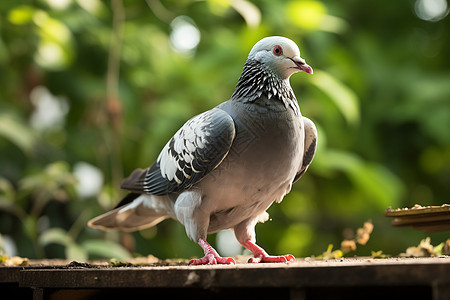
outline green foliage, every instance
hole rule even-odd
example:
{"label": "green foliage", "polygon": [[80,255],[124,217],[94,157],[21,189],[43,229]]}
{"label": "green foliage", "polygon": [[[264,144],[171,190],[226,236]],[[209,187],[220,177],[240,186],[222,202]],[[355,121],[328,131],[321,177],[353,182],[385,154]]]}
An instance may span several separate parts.
{"label": "green foliage", "polygon": [[[14,242],[18,255],[33,257],[64,257],[77,260],[101,257],[128,258],[132,253],[153,254],[161,258],[200,256],[201,250],[185,236],[182,226],[169,220],[150,230],[134,233],[105,233],[87,228],[86,221],[114,206],[123,194],[118,188],[120,180],[137,167],[144,167],[152,163],[167,140],[187,119],[228,99],[234,88],[249,50],[256,41],[267,35],[284,35],[298,42],[303,56],[314,69],[314,75],[296,74],[290,79],[303,113],[317,124],[319,135],[318,153],[307,174],[298,182],[282,204],[270,207],[272,222],[257,226],[258,241],[270,252],[309,256],[341,241],[346,228],[355,228],[368,218],[373,220],[375,231],[366,247],[356,253],[370,255],[370,250],[381,249],[372,256],[398,253],[426,235],[408,228],[394,230],[382,213],[387,206],[439,205],[446,201],[450,192],[450,129],[449,17],[432,21],[421,20],[414,13],[414,2],[396,1],[369,2],[299,1],[124,1],[40,0],[35,1],[2,1],[0,7],[0,233]],[[177,21],[193,24],[201,35],[197,46],[182,52],[171,37],[176,29],[175,17]],[[100,186],[85,187],[76,168],[82,162],[99,169],[103,175]],[[434,234],[433,240],[443,239],[444,235]]]}
{"label": "green foliage", "polygon": [[352,125],[357,125],[359,122],[359,101],[357,95],[350,89],[340,82],[335,78],[323,71],[316,71],[312,80],[310,80],[312,84],[318,88],[326,94],[329,98],[337,107],[340,111],[348,123]]}
{"label": "green foliage", "polygon": [[338,249],[337,250],[333,250],[333,246],[332,244],[328,245],[327,250],[320,255],[315,258],[321,260],[339,259],[343,257],[343,253],[342,250]]}
{"label": "green foliage", "polygon": [[[2,113],[0,116],[0,136],[1,136],[17,146],[22,151],[27,154],[31,154],[36,139],[33,133],[24,121],[20,121],[11,114],[7,113]],[[15,130],[11,130],[12,127]]]}

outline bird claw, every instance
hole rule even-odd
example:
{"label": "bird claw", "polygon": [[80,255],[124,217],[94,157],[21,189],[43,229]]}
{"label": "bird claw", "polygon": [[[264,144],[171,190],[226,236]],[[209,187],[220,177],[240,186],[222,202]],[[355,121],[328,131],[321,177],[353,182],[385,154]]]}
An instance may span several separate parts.
{"label": "bird claw", "polygon": [[243,241],[242,245],[253,253],[254,257],[255,258],[251,258],[247,261],[250,263],[261,263],[259,262],[268,263],[283,263],[296,261],[294,256],[290,254],[278,256],[272,256],[268,254],[265,250],[250,240],[248,240],[244,242]]}
{"label": "bird claw", "polygon": [[259,262],[266,263],[282,263],[291,262],[295,261],[295,257],[293,255],[289,254],[285,255],[278,256],[264,255],[259,255],[249,259],[248,262],[251,263],[261,263]]}
{"label": "bird claw", "polygon": [[206,254],[203,258],[190,260],[188,264],[191,265],[197,265],[216,264],[236,264],[235,260],[233,258],[229,257],[223,257],[217,256],[213,254]]}
{"label": "bird claw", "polygon": [[203,258],[190,260],[188,264],[191,265],[196,265],[217,264],[236,264],[236,263],[234,259],[230,257],[221,257],[212,246],[207,243],[205,239],[201,238],[198,242],[201,247],[203,248],[205,255]]}

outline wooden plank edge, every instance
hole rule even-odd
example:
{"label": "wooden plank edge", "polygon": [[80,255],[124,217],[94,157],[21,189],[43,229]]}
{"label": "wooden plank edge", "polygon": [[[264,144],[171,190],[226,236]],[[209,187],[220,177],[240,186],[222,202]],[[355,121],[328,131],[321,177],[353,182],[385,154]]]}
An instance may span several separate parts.
{"label": "wooden plank edge", "polygon": [[296,287],[294,288],[321,286],[362,286],[385,285],[413,285],[450,284],[450,278],[443,274],[450,274],[450,257],[427,259],[425,263],[418,259],[401,259],[394,263],[392,261],[374,260],[370,263],[362,264],[343,263],[335,262],[331,264],[324,263],[319,265],[291,264],[264,265],[208,266],[195,267],[189,266],[147,267],[84,269],[25,269],[20,272],[20,287],[45,288],[153,288],[170,287],[175,288],[198,287],[204,288],[219,287]]}

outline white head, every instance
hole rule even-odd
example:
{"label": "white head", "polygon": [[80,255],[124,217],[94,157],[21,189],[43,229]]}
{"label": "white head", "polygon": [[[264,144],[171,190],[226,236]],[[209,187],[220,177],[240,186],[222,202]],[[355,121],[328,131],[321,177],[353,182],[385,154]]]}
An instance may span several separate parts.
{"label": "white head", "polygon": [[294,72],[302,71],[311,74],[313,73],[313,69],[306,63],[304,59],[300,57],[300,52],[298,46],[291,40],[287,38],[279,36],[270,36],[262,39],[255,44],[249,54],[248,60],[253,59],[267,66],[268,68],[282,79],[288,79]]}

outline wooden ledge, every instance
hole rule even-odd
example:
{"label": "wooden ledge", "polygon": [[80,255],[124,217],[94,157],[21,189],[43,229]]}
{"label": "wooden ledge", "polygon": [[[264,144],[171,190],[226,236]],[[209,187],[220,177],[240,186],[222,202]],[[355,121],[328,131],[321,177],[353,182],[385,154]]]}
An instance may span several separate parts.
{"label": "wooden ledge", "polygon": [[[391,294],[397,296],[402,295],[407,296],[408,291],[413,295],[422,294],[433,300],[450,299],[450,256],[431,258],[395,258],[383,259],[361,258],[348,258],[337,260],[320,261],[301,259],[294,263],[280,264],[248,264],[192,266],[136,266],[112,267],[96,263],[68,267],[67,265],[34,265],[10,268],[0,266],[0,274],[11,273],[8,278],[17,280],[18,289],[33,289],[35,299],[56,299],[64,295],[65,299],[83,299],[95,292],[94,300],[99,297],[99,292],[117,296],[130,294],[134,291],[150,295],[155,295],[163,290],[170,290],[173,297],[182,296],[185,292],[192,296],[210,291],[225,293],[249,291],[260,293],[262,297],[276,291],[281,298],[293,298],[293,295],[301,295],[300,299],[314,299],[322,288],[331,289],[335,299],[357,299],[350,296],[356,291],[375,293],[383,290],[379,288],[388,288]],[[0,283],[10,282],[3,277]],[[390,299],[388,295],[383,295],[383,299]],[[75,297],[68,298],[67,294]],[[326,297],[321,293],[319,297]],[[342,298],[339,294],[347,296]]]}

